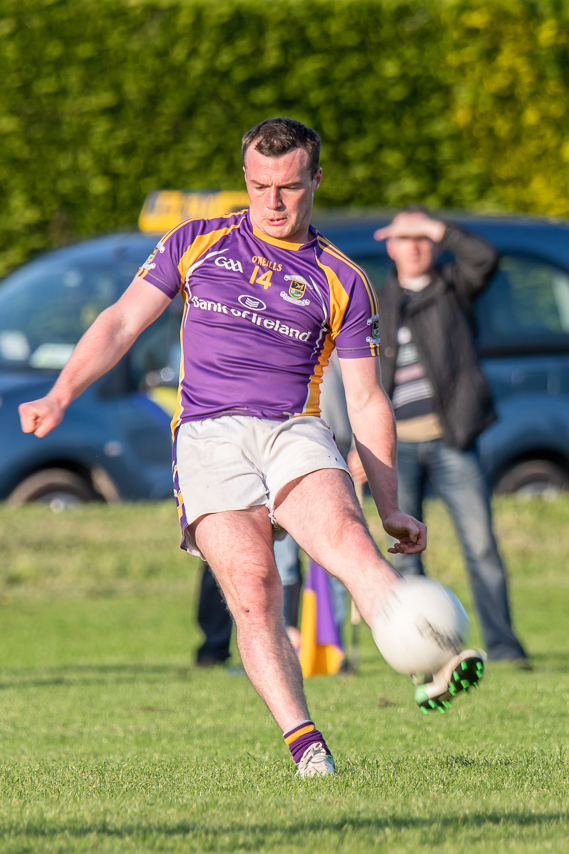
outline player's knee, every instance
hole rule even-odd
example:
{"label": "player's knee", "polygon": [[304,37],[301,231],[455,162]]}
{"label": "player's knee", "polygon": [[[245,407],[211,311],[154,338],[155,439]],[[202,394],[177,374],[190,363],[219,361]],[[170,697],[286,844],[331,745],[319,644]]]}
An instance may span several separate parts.
{"label": "player's knee", "polygon": [[239,600],[233,616],[238,624],[254,626],[260,628],[264,625],[272,624],[278,619],[282,620],[283,602],[282,586],[279,578],[275,571],[274,576],[263,575],[243,585],[240,591]]}

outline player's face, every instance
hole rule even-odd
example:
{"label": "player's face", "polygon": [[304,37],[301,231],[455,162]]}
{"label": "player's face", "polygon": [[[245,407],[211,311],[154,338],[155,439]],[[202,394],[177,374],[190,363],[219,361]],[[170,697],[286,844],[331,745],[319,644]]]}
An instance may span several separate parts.
{"label": "player's face", "polygon": [[250,201],[250,215],[253,226],[267,236],[296,243],[305,243],[309,238],[309,225],[312,212],[314,192],[320,184],[322,175],[320,167],[312,177],[307,151],[300,148],[294,149],[279,157],[268,157],[261,154],[251,146],[245,153],[244,173]]}
{"label": "player's face", "polygon": [[[429,272],[432,268],[434,257],[434,247],[432,241],[426,236],[414,233],[407,235],[403,234],[388,238],[386,247],[389,255],[395,262],[399,276],[405,278],[416,278]],[[423,214],[407,214],[407,219],[423,217]],[[397,216],[393,222],[396,223]]]}

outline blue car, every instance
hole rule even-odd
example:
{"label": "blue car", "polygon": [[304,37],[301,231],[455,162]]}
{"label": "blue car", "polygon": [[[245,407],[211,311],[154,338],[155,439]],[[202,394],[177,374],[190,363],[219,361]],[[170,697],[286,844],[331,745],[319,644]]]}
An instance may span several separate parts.
{"label": "blue car", "polygon": [[[17,411],[18,403],[44,396],[65,363],[74,345],[96,316],[122,293],[154,246],[157,236],[125,233],[90,240],[37,257],[4,279],[0,287],[0,498],[18,504],[41,499],[54,509],[89,500],[160,499],[171,496],[171,445],[169,423],[175,401],[179,359],[180,298],[176,298],[167,312],[147,329],[123,359],[70,406],[63,423],[43,440],[21,433]],[[504,218],[459,217],[460,224],[489,239],[501,253],[499,272],[477,304],[479,347],[484,369],[492,390],[499,418],[479,439],[482,461],[495,491],[553,495],[569,486],[569,229],[565,224],[520,217]],[[388,222],[384,216],[321,215],[314,220],[323,233],[366,269],[376,288],[383,286],[390,264],[384,245],[373,240],[373,231]]]}
{"label": "blue car", "polygon": [[[561,490],[569,488],[569,227],[565,223],[514,216],[508,217],[456,217],[458,223],[490,241],[500,252],[499,268],[492,282],[476,304],[479,350],[483,369],[490,386],[499,418],[479,439],[482,462],[494,491],[553,497]],[[373,229],[388,223],[386,219],[375,218],[367,221],[342,222],[327,228],[326,235],[366,269],[376,288],[382,288],[391,265],[384,244],[373,241]]]}
{"label": "blue car", "polygon": [[49,502],[54,509],[87,500],[158,499],[172,496],[170,419],[164,408],[152,399],[155,386],[164,386],[174,399],[179,355],[179,326],[181,307],[176,299],[168,311],[140,337],[133,348],[114,368],[71,404],[61,425],[43,440],[21,433],[17,408],[20,402],[41,397],[49,390],[76,342],[100,312],[119,297],[153,247],[155,239],[135,233],[103,237],[49,253],[31,261],[6,278],[0,286],[0,497],[17,504],[38,500]]}

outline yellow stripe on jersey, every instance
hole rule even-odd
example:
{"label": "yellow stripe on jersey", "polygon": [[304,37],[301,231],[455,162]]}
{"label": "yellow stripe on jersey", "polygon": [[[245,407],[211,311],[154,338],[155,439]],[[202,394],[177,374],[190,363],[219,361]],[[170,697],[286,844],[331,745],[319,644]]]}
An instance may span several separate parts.
{"label": "yellow stripe on jersey", "polygon": [[341,329],[345,314],[349,301],[349,297],[336,273],[329,267],[316,257],[317,262],[326,276],[328,282],[330,293],[330,332],[334,340]]}
{"label": "yellow stripe on jersey", "polygon": [[181,348],[180,367],[180,374],[178,388],[176,408],[171,423],[172,440],[175,441],[176,433],[180,425],[183,408],[182,399],[182,385],[184,377],[184,350],[183,333],[184,325],[189,307],[185,290],[182,290],[182,295],[184,302],[184,309],[180,326],[180,344]]}
{"label": "yellow stripe on jersey", "polygon": [[[207,248],[218,239],[225,234],[229,233],[233,228],[239,227],[243,220],[242,216],[239,222],[226,229],[219,229],[204,235],[199,235],[188,248],[182,257],[181,263],[188,253],[200,238],[201,242],[207,241],[206,248],[199,252],[192,262],[187,265],[184,272],[181,276],[181,285],[183,285],[185,274],[191,263],[194,263]],[[195,217],[183,221],[168,231],[158,242],[157,246],[160,245],[164,246],[169,239],[180,229],[190,223],[198,221],[203,221],[204,217]],[[213,218],[217,220],[232,217],[241,214],[246,215],[247,211],[242,211],[229,213]],[[140,278],[144,278],[150,270],[146,270],[138,274]],[[218,235],[211,243],[207,242],[211,235]],[[154,256],[158,248],[156,248],[148,260]],[[180,265],[179,263],[178,268],[180,271]]]}
{"label": "yellow stripe on jersey", "polygon": [[181,278],[181,283],[183,284],[188,269],[209,249],[223,237],[241,225],[243,217],[239,221],[225,228],[215,230],[211,232],[197,236],[182,256],[178,264],[178,268]]}
{"label": "yellow stripe on jersey", "polygon": [[316,365],[309,381],[307,399],[305,407],[302,415],[319,417],[321,413],[319,404],[320,398],[320,386],[322,381],[323,371],[327,365],[331,354],[334,348],[334,343],[331,335],[327,334]]}
{"label": "yellow stripe on jersey", "polygon": [[302,414],[307,415],[320,416],[319,402],[320,398],[320,386],[324,369],[328,363],[330,355],[334,348],[334,339],[341,329],[346,309],[349,302],[348,295],[335,272],[324,264],[316,256],[316,260],[326,276],[328,282],[330,294],[330,319],[329,323],[330,331],[326,336],[317,363],[309,381],[306,405]]}
{"label": "yellow stripe on jersey", "polygon": [[358,273],[364,282],[368,291],[371,300],[377,305],[377,296],[374,288],[364,269],[357,264],[337,247],[321,235],[319,235],[318,240],[321,247],[339,260],[343,261],[352,269]]}
{"label": "yellow stripe on jersey", "polygon": [[378,312],[378,302],[375,290],[369,278],[364,270],[336,247],[324,238],[320,236],[319,238],[320,244],[325,251],[330,253],[334,257],[346,263],[352,269],[359,274],[366,288],[374,314]]}
{"label": "yellow stripe on jersey", "polygon": [[[190,223],[198,221],[208,221],[207,218],[196,216],[187,219],[171,228],[162,238],[160,241],[164,245],[168,239],[182,227]],[[212,220],[226,219],[232,217],[238,216],[241,214],[245,215],[248,211],[245,209],[240,211],[236,211],[210,218]],[[242,221],[242,217],[239,222],[240,224]]]}
{"label": "yellow stripe on jersey", "polygon": [[[362,280],[366,289],[370,303],[371,316],[379,314],[379,306],[375,290],[365,271],[326,239],[319,235],[318,240],[321,247],[335,258],[343,262],[358,274]],[[380,352],[380,343],[370,343],[371,356],[379,356]]]}

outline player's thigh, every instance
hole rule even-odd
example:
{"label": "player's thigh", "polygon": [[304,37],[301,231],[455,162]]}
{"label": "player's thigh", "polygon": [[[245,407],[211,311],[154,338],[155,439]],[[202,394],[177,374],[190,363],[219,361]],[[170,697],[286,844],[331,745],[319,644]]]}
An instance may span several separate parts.
{"label": "player's thigh", "polygon": [[298,478],[281,489],[275,500],[274,516],[279,525],[286,529],[308,554],[332,573],[338,575],[338,566],[350,564],[361,558],[366,559],[380,557],[369,533],[350,478],[345,472],[337,469],[321,469]]}
{"label": "player's thigh", "polygon": [[272,527],[266,506],[255,506],[246,510],[226,511],[204,515],[192,527],[192,533],[201,552],[207,560],[223,591],[230,609],[236,620],[243,614],[259,615],[268,612],[282,612],[282,587],[274,559],[272,539]]}
{"label": "player's thigh", "polygon": [[199,553],[191,534],[197,520],[207,515],[225,511],[243,510],[267,504],[267,490],[259,470],[253,461],[251,452],[254,447],[254,433],[247,423],[230,415],[198,422],[183,423],[177,433],[174,448],[174,484],[181,524],[187,549],[192,553]]}

